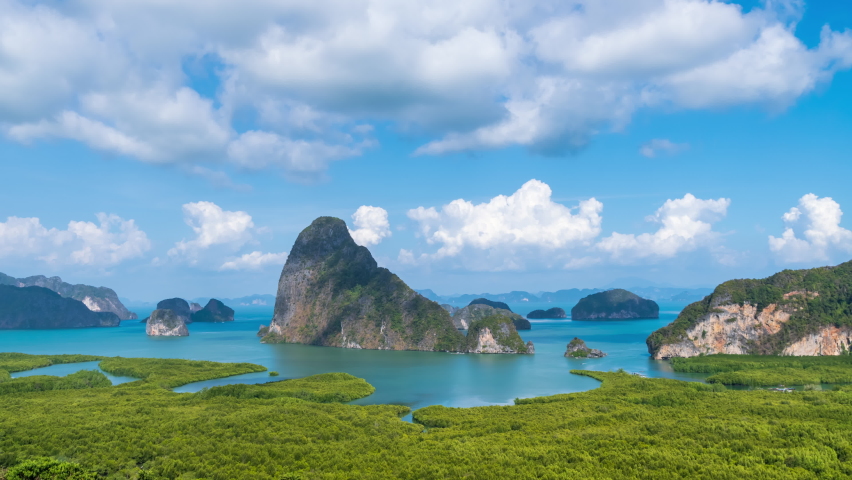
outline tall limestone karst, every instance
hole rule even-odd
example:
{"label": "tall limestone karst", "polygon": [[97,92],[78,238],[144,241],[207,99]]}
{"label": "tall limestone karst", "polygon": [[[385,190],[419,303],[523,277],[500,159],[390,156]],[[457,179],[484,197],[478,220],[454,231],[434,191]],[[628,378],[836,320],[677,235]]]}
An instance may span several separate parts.
{"label": "tall limestone karst", "polygon": [[802,270],[785,270],[764,279],[731,280],[716,287],[712,294],[700,301],[688,305],[671,324],[652,333],[646,341],[649,352],[655,359],[696,356],[703,354],[766,354],[804,356],[848,354],[852,349],[852,261],[832,267],[824,267]]}
{"label": "tall limestone karst", "polygon": [[468,352],[467,339],[455,328],[448,312],[438,304],[417,293],[387,269],[378,267],[368,249],[357,245],[352,239],[344,221],[330,217],[320,217],[301,232],[292,248],[280,277],[273,319],[261,341],[269,343],[284,342],[352,348]]}
{"label": "tall limestone karst", "polygon": [[297,343],[351,348],[441,351],[464,351],[466,338],[455,329],[446,309],[415,292],[387,269],[378,267],[368,249],[357,245],[352,239],[344,221],[330,217],[320,217],[300,233],[290,252],[279,281],[273,320],[263,341]]}

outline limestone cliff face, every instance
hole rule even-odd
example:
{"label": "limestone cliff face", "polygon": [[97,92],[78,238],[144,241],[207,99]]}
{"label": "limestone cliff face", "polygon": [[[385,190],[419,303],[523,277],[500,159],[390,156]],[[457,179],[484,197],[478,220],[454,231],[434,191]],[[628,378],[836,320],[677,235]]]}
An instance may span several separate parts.
{"label": "limestone cliff face", "polygon": [[676,357],[689,357],[701,354],[746,354],[751,352],[754,345],[764,337],[778,333],[794,311],[790,306],[780,307],[776,304],[771,304],[759,311],[757,306],[749,304],[741,305],[729,304],[716,307],[716,311],[702,316],[686,333],[686,338],[676,343],[664,345],[652,356],[656,359]]}
{"label": "limestone cliff face", "polygon": [[321,216],[300,234],[290,252],[279,281],[273,319],[263,340],[268,343],[285,342],[352,348],[406,350],[449,351],[465,351],[465,339],[454,326],[447,311],[414,291],[388,270],[378,266],[368,250],[354,243],[343,220]]}
{"label": "limestone cliff face", "polygon": [[534,354],[534,347],[532,342],[524,343],[514,326],[511,318],[504,315],[496,314],[473,322],[470,326],[467,337],[469,353],[491,353],[514,354]]}
{"label": "limestone cliff face", "polygon": [[453,314],[452,320],[457,329],[464,330],[468,330],[472,323],[488,316],[497,315],[503,315],[512,319],[515,329],[520,330],[527,330],[531,329],[530,322],[521,316],[508,310],[503,309],[484,304],[471,304],[466,307],[456,310]]}
{"label": "limestone cliff face", "polygon": [[852,328],[846,327],[827,326],[822,328],[816,333],[808,335],[801,339],[791,344],[784,349],[783,355],[802,356],[839,355],[847,353],[852,351]]}
{"label": "limestone cliff face", "polygon": [[146,333],[150,336],[188,336],[189,332],[184,320],[172,310],[168,309],[159,309],[152,312],[146,323]]}
{"label": "limestone cliff face", "polygon": [[852,309],[852,262],[847,262],[836,266],[799,270],[785,270],[767,278],[734,280],[722,283],[707,297],[686,307],[672,323],[651,334],[646,341],[649,352],[655,358],[688,357],[703,354],[763,354],[804,356],[821,355],[837,355],[849,352],[852,345],[852,321],[849,314]]}

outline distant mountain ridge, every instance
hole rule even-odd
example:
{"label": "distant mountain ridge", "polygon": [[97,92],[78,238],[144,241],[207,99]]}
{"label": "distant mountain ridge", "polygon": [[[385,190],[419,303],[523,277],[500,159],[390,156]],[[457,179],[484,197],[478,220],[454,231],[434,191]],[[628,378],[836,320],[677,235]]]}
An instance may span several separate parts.
{"label": "distant mountain ridge", "polygon": [[64,297],[80,301],[90,310],[94,312],[112,312],[121,320],[132,320],[137,318],[136,314],[129,311],[119,299],[115,291],[106,287],[97,287],[80,284],[71,284],[64,282],[59,276],[49,277],[39,275],[22,278],[15,278],[0,272],[0,285],[8,285],[18,287],[26,287],[35,286],[49,289]]}
{"label": "distant mountain ridge", "polygon": [[[611,288],[574,289],[559,290],[554,292],[542,292],[536,295],[526,291],[515,291],[497,294],[485,293],[442,296],[436,294],[432,289],[415,290],[426,298],[440,303],[458,307],[468,305],[471,301],[480,298],[507,303],[546,303],[575,304],[581,299],[595,293],[611,290]],[[689,303],[702,300],[706,296],[713,292],[713,288],[683,288],[645,286],[625,289],[645,298],[659,302],[671,301],[681,303]]]}

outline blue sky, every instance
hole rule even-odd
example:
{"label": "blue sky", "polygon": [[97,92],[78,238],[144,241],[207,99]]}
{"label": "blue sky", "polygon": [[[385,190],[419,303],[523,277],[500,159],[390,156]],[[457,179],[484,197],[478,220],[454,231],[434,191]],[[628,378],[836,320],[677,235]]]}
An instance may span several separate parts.
{"label": "blue sky", "polygon": [[761,277],[779,270],[840,263],[852,257],[852,222],[840,215],[852,206],[848,183],[852,145],[852,5],[848,2],[749,2],[743,5],[697,0],[550,2],[430,2],[404,7],[386,1],[249,4],[238,12],[226,3],[183,1],[153,8],[148,2],[28,2],[0,1],[0,56],[15,59],[0,66],[0,271],[16,276],[59,275],[69,281],[114,287],[122,297],[149,301],[172,296],[232,296],[274,292],[283,262],[299,231],[321,214],[342,217],[378,260],[416,288],[430,288],[441,294],[602,286],[626,276],[679,286],[711,286],[730,278]]}

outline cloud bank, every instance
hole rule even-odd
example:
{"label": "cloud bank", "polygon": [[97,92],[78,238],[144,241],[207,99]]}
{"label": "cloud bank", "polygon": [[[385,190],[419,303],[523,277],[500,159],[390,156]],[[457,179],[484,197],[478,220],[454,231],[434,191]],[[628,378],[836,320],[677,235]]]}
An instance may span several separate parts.
{"label": "cloud bank", "polygon": [[0,66],[0,129],[9,139],[28,143],[50,138],[74,139],[94,149],[157,164],[206,164],[205,168],[274,169],[297,181],[315,181],[333,162],[357,156],[376,145],[371,126],[383,123],[430,138],[414,153],[428,155],[521,145],[544,155],[559,155],[583,147],[598,131],[622,128],[641,109],[712,109],[749,104],[780,111],[852,65],[852,32],[823,29],[818,45],[809,49],[794,33],[802,10],[799,2],[770,2],[745,14],[738,4],[712,0],[589,0],[571,3],[482,1],[461,3],[442,0],[403,3],[377,0],[294,2],[240,2],[184,0],[169,2],[74,0],[63,2],[0,0],[0,43],[5,61]]}
{"label": "cloud bank", "polygon": [[0,258],[14,259],[33,258],[54,266],[73,265],[107,268],[115,266],[127,260],[141,257],[151,248],[151,244],[145,232],[138,228],[133,220],[125,220],[114,214],[100,213],[96,215],[99,223],[80,221],[70,221],[66,230],[47,228],[41,224],[39,218],[32,217],[28,218],[10,217],[4,222],[0,222]]}

